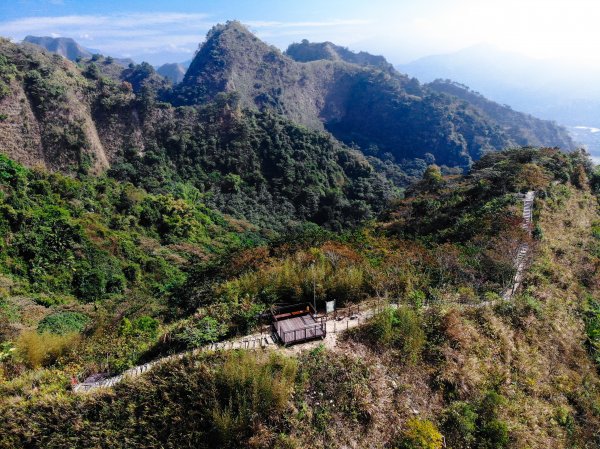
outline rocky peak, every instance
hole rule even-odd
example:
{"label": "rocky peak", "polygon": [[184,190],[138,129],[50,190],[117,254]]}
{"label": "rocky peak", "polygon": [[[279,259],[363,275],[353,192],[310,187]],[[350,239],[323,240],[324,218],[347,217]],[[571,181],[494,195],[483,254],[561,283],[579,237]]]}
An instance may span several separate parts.
{"label": "rocky peak", "polygon": [[[190,65],[183,81],[186,84],[211,81],[216,82],[222,81],[223,71],[230,72],[233,67],[238,66],[244,69],[254,69],[253,65],[259,64],[267,54],[272,54],[271,59],[281,58],[282,56],[278,49],[268,45],[256,37],[243,25],[237,21],[229,21],[225,24],[220,24],[215,26],[208,32],[206,40],[202,43]],[[224,89],[225,85],[215,86]]]}
{"label": "rocky peak", "polygon": [[168,79],[174,84],[176,84],[182,81],[185,75],[186,71],[185,67],[179,63],[166,63],[159,67],[156,72],[162,76]]}
{"label": "rocky peak", "polygon": [[357,53],[328,41],[320,43],[312,43],[305,39],[298,43],[294,43],[289,46],[285,53],[288,56],[298,62],[307,62],[321,60],[342,61],[363,66],[369,66],[388,71],[394,67],[382,56],[375,55],[362,51]]}

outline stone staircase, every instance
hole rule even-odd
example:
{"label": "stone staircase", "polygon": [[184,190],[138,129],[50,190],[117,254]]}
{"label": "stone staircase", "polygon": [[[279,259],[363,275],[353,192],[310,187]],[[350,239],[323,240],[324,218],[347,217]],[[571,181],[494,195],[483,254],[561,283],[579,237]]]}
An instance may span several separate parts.
{"label": "stone staircase", "polygon": [[[510,287],[505,290],[502,295],[502,298],[509,301],[521,285],[523,279],[529,253],[529,245],[526,243],[522,243],[518,248],[516,256],[514,260],[515,273]],[[523,198],[523,212],[522,214],[523,220],[520,226],[531,235],[533,219],[532,213],[535,196],[535,191],[528,191]]]}

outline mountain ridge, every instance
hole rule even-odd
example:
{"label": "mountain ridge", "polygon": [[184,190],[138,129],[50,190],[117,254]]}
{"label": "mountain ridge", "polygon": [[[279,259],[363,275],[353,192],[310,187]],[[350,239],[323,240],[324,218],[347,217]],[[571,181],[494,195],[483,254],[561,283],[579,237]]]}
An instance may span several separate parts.
{"label": "mountain ridge", "polygon": [[72,61],[76,61],[79,58],[90,58],[93,53],[80,45],[73,38],[63,37],[37,36],[28,35],[24,38],[24,42],[26,42],[37,45],[44,48],[53,53],[58,54]]}
{"label": "mountain ridge", "polygon": [[319,43],[309,42],[306,38],[299,43],[290,44],[284,54],[299,62],[307,62],[325,59],[334,61],[339,60],[359,65],[367,66],[371,66],[385,70],[393,69],[393,65],[387,61],[385,56],[375,55],[362,51],[355,53],[344,47],[340,46],[328,41]]}
{"label": "mountain ridge", "polygon": [[[175,106],[184,105],[195,106],[207,101],[215,101],[219,95],[234,95],[239,107],[257,110],[269,110],[299,124],[318,131],[327,131],[347,145],[355,145],[371,157],[376,156],[407,167],[415,160],[426,160],[450,167],[467,167],[487,152],[520,145],[555,146],[572,149],[574,145],[565,131],[549,123],[497,106],[498,113],[490,116],[474,98],[459,99],[439,92],[394,70],[381,58],[364,53],[354,53],[330,43],[317,44],[305,42],[291,46],[291,56],[303,49],[312,51],[310,61],[300,62],[257,38],[240,23],[233,21],[213,28],[199,49],[182,81],[171,90],[151,66],[142,64],[121,70],[110,58],[94,57],[81,61],[83,75],[94,83],[106,75],[115,81],[130,83],[135,97],[141,95],[144,89],[158,100],[166,100]],[[87,142],[100,142],[95,148],[111,148],[105,151],[94,151],[96,161],[104,161],[101,166],[107,167],[114,158],[103,154],[114,154],[125,141],[120,123],[115,123],[114,130],[101,131],[98,138],[92,133]],[[96,114],[83,122],[90,131],[95,120],[102,128],[105,116]],[[82,89],[67,95],[72,101],[71,109],[82,109],[76,103],[82,99]],[[513,118],[509,126],[500,119],[503,113]],[[331,59],[316,59],[324,48]],[[139,128],[133,142],[142,142]],[[131,130],[137,129],[138,118],[131,122]],[[131,117],[140,117],[139,111],[131,111]],[[68,83],[55,89],[69,89]],[[51,163],[61,158],[50,157]]]}
{"label": "mountain ridge", "polygon": [[[182,82],[176,90],[175,103],[190,104],[211,99],[221,92],[234,92],[239,95],[242,106],[261,110],[267,108],[313,129],[326,129],[339,139],[348,144],[356,144],[364,150],[373,145],[378,146],[382,153],[390,152],[397,161],[422,156],[425,142],[429,142],[430,152],[440,164],[467,166],[487,151],[518,145],[525,141],[532,145],[558,146],[573,150],[574,145],[566,131],[561,129],[549,136],[545,134],[547,124],[536,118],[523,128],[537,128],[534,132],[516,127],[504,129],[472,105],[455,102],[452,98],[428,89],[417,81],[388,67],[382,70],[372,65],[361,65],[347,62],[336,52],[343,47],[333,47],[328,44],[301,44],[293,46],[289,55],[261,41],[237,21],[213,27],[199,49]],[[309,56],[303,55],[307,62],[299,62],[291,58],[301,48],[313,51]],[[323,56],[322,50],[330,51],[325,55],[329,59],[314,59]],[[435,130],[444,129],[441,138]],[[352,53],[346,50],[345,59]]]}
{"label": "mountain ridge", "polygon": [[164,77],[168,79],[174,84],[180,83],[184,79],[187,69],[183,64],[179,63],[167,63],[162,65],[156,69],[157,73]]}

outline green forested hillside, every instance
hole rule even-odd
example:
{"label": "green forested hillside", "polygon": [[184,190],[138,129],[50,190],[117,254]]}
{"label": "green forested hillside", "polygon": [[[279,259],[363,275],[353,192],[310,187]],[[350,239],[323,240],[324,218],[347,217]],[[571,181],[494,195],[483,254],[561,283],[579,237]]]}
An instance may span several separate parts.
{"label": "green forested hillside", "polygon": [[240,110],[234,97],[221,97],[220,102],[198,109],[183,108],[153,116],[146,125],[146,151],[142,154],[133,148],[116,160],[108,172],[109,176],[122,180],[129,180],[152,191],[170,191],[177,182],[186,182],[198,189],[207,203],[223,212],[265,227],[280,229],[287,225],[303,221],[310,221],[336,229],[351,226],[361,221],[374,218],[397,192],[392,183],[377,173],[361,153],[338,143],[326,134],[308,130],[269,112],[259,113]]}
{"label": "green forested hillside", "polygon": [[428,88],[436,92],[454,96],[463,101],[467,104],[476,106],[481,112],[485,116],[497,122],[505,129],[518,130],[518,137],[515,137],[517,145],[540,145],[549,138],[557,141],[561,138],[558,130],[551,121],[540,121],[533,116],[515,111],[505,105],[501,105],[487,99],[482,95],[469,89],[467,86],[448,80],[436,80],[426,85]]}
{"label": "green forested hillside", "polygon": [[[313,447],[316,440],[328,447],[442,447],[442,435],[448,447],[595,447],[599,422],[600,380],[598,373],[598,291],[597,186],[599,177],[581,152],[568,155],[552,149],[522,149],[485,156],[467,176],[442,177],[437,167],[431,165],[423,179],[374,223],[342,234],[312,226],[273,240],[259,236],[184,196],[155,195],[106,177],[75,180],[2,160],[2,289],[0,415],[0,447]],[[354,330],[338,336],[337,345],[298,351],[207,353],[168,363],[140,378],[118,385],[115,390],[78,395],[69,392],[69,378],[107,370],[113,373],[161,353],[193,347],[254,328],[257,314],[275,302],[311,300],[314,287],[318,300],[337,298],[340,307],[374,297],[397,304]],[[522,291],[508,302],[498,296],[512,276],[512,255],[521,242],[528,241],[533,253]],[[521,209],[516,193],[532,189],[537,192],[532,240],[519,228]]]}
{"label": "green forested hillside", "polygon": [[[110,58],[94,55],[76,65],[31,46],[1,41],[0,75],[3,87],[0,102],[0,135],[3,139],[3,153],[28,166],[41,165],[53,170],[83,174],[108,172],[110,176],[129,181],[154,193],[172,193],[174,182],[188,183],[200,191],[206,204],[236,218],[277,230],[308,220],[336,229],[375,217],[397,191],[422,175],[427,165],[437,161],[447,173],[465,168],[485,153],[519,143],[572,146],[557,127],[530,118],[516,127],[499,126],[498,118],[483,114],[476,106],[436,93],[389,69],[381,70],[372,65],[367,54],[354,58],[348,52],[333,46],[339,60],[313,60],[300,64],[261,42],[236,21],[212,29],[181,84],[173,87],[147,63],[123,67]],[[339,144],[337,138],[355,147]]]}

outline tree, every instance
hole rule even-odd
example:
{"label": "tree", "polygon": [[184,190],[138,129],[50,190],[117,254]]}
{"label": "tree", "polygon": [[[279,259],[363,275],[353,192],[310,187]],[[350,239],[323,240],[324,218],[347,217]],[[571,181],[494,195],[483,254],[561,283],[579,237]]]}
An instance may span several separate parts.
{"label": "tree", "polygon": [[551,179],[543,168],[536,164],[531,163],[527,163],[523,164],[519,172],[516,176],[515,183],[516,190],[538,190],[546,188]]}
{"label": "tree", "polygon": [[441,172],[440,167],[434,164],[432,164],[427,167],[423,176],[423,184],[430,190],[436,190],[440,188],[444,183],[444,179]]}
{"label": "tree", "polygon": [[585,190],[589,188],[589,181],[584,167],[582,164],[578,164],[575,169],[572,176],[572,182],[577,188],[581,190]]}

